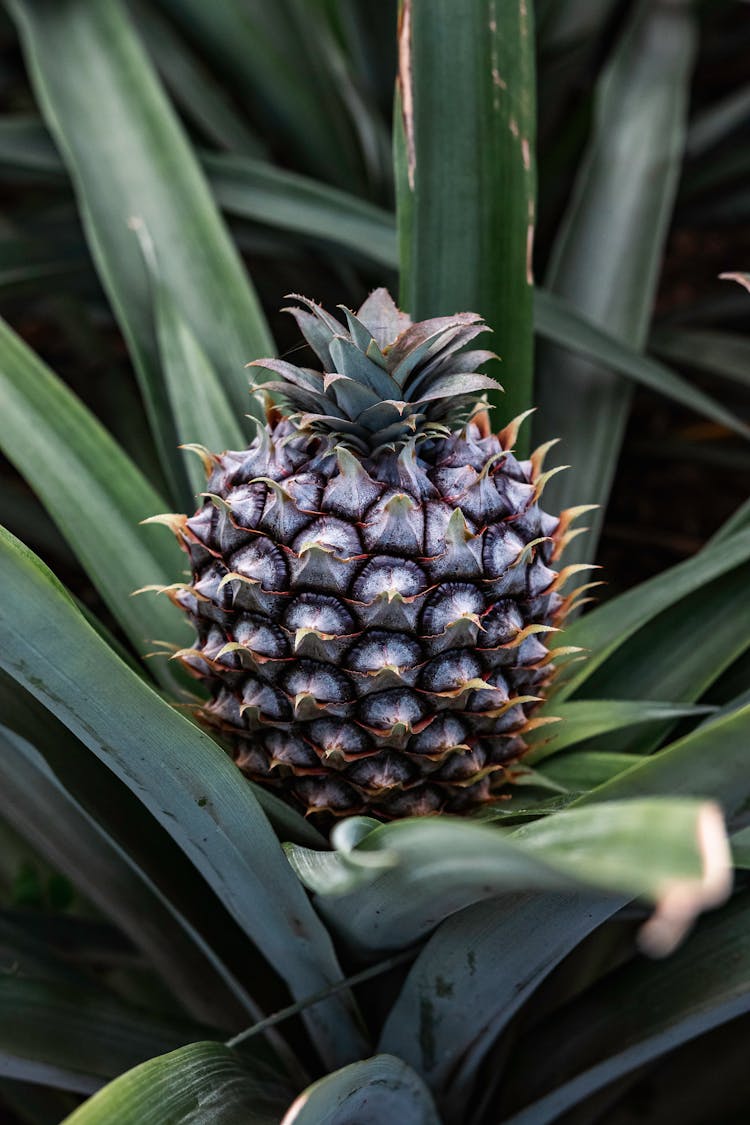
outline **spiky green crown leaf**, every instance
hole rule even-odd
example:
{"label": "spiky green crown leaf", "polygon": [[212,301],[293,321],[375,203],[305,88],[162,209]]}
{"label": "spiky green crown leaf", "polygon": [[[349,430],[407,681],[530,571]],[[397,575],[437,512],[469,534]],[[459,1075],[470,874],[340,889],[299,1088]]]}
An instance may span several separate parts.
{"label": "spiky green crown leaf", "polygon": [[287,405],[298,427],[326,432],[367,452],[386,445],[399,446],[419,435],[435,434],[456,427],[483,405],[482,392],[501,389],[496,381],[476,371],[478,366],[497,356],[484,349],[465,350],[470,342],[489,328],[476,313],[459,313],[415,323],[399,309],[386,289],[378,288],[367,299],[356,314],[341,306],[347,322],[346,326],[308,298],[291,295],[307,308],[295,306],[285,309],[294,316],[305,339],[320,360],[323,370],[301,368],[282,360],[266,358],[251,363],[280,377],[281,381],[265,382],[264,389],[279,395]]}

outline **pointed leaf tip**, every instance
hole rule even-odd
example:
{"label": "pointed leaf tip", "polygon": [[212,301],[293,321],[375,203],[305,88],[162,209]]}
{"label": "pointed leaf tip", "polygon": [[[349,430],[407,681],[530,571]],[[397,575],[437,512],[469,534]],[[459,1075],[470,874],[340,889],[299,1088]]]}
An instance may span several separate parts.
{"label": "pointed leaf tip", "polygon": [[731,280],[736,282],[741,285],[750,292],[750,274],[743,272],[724,272],[718,275],[721,280]]}
{"label": "pointed leaf tip", "polygon": [[658,900],[653,915],[641,928],[638,935],[638,943],[643,952],[653,957],[668,956],[681,942],[701,911],[717,907],[728,898],[732,887],[732,860],[730,847],[720,806],[714,802],[706,802],[698,815],[696,829],[698,845],[703,864],[701,879],[675,881],[667,885]]}

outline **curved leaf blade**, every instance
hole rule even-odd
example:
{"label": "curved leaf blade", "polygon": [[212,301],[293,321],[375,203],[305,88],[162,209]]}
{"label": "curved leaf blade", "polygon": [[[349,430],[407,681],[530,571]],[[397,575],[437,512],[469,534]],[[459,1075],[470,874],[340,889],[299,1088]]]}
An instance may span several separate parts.
{"label": "curved leaf blade", "polygon": [[416,960],[384,1026],[378,1047],[403,1059],[421,1073],[448,1116],[457,1120],[470,1101],[478,1068],[490,1047],[540,984],[583,939],[618,910],[622,902],[559,894],[555,895],[511,895],[476,904],[449,917],[437,928]]}
{"label": "curved leaf blade", "polygon": [[533,1030],[513,1063],[513,1077],[518,1089],[548,1090],[524,1108],[501,1119],[509,1125],[541,1125],[558,1120],[567,1110],[612,1082],[702,1034],[750,1010],[750,913],[746,894],[702,922],[697,931],[677,954],[657,966],[636,962],[612,974],[569,1009],[547,1019],[544,1027]]}
{"label": "curved leaf blade", "polygon": [[319,1080],[300,1094],[284,1117],[281,1125],[348,1125],[355,1121],[360,1125],[380,1125],[389,1118],[403,1125],[441,1125],[431,1095],[416,1071],[412,1070],[403,1060],[384,1053],[350,1065]]}
{"label": "curved leaf blade", "polygon": [[[640,349],[645,342],[659,269],[682,161],[695,37],[692,9],[688,3],[656,4],[639,2],[597,85],[593,131],[563,224],[553,249],[545,286],[572,302],[580,312]],[[540,355],[535,439],[562,438],[564,457],[575,469],[550,483],[550,502],[565,507],[581,503],[606,505],[629,411],[631,388],[619,376],[578,356],[547,347]],[[568,555],[571,562],[584,561],[595,549],[604,513],[593,514],[591,534],[579,537]]]}
{"label": "curved leaf blade", "polygon": [[535,85],[532,10],[524,1],[478,5],[469,0],[401,0],[398,96],[395,116],[398,220],[401,261],[401,304],[415,320],[468,309],[478,311],[497,334],[497,347],[508,373],[504,396],[490,396],[497,408],[497,426],[533,406],[532,256],[535,221]]}
{"label": "curved leaf blade", "polygon": [[[729,850],[717,809],[699,801],[662,800],[614,801],[584,809],[566,810],[510,832],[446,816],[434,821],[411,819],[371,829],[365,818],[348,820],[333,831],[337,853],[320,853],[290,846],[287,853],[300,878],[319,895],[318,909],[353,951],[385,951],[409,946],[454,912],[493,896],[520,890],[551,890],[565,892],[586,887],[602,893],[640,895],[658,904],[652,927],[655,948],[662,933],[665,945],[678,939],[696,912],[725,898],[730,886]],[[678,885],[686,911],[669,931],[672,889]],[[661,912],[668,916],[661,927]]]}
{"label": "curved leaf blade", "polygon": [[[155,639],[180,645],[187,633],[179,612],[163,598],[152,604],[131,596],[134,590],[149,583],[170,583],[181,566],[181,552],[157,529],[139,527],[139,522],[164,509],[165,503],[96,418],[4,322],[0,321],[0,388],[4,407],[0,412],[0,447],[36,492],[90,576],[111,611],[141,655],[149,651]],[[178,679],[164,661],[153,670],[166,685],[175,687]]]}
{"label": "curved leaf blade", "polygon": [[276,1125],[290,1095],[275,1077],[256,1065],[252,1066],[237,1054],[218,1043],[196,1042],[160,1057],[150,1059],[116,1079],[66,1118],[62,1125]]}
{"label": "curved leaf blade", "polygon": [[564,643],[582,647],[587,650],[586,661],[569,672],[564,669],[554,696],[555,700],[565,701],[582,686],[636,631],[682,599],[699,591],[709,583],[750,561],[750,529],[744,529],[717,543],[711,543],[694,557],[645,582],[596,609],[566,628]]}
{"label": "curved leaf blade", "polygon": [[670,795],[712,799],[720,803],[729,824],[750,798],[750,704],[746,704],[710,721],[651,756],[640,759],[628,770],[577,799],[570,808],[600,802],[618,801]]}
{"label": "curved leaf blade", "polygon": [[130,857],[65,789],[38,751],[27,740],[0,726],[0,810],[7,821],[116,924],[148,958],[193,1018],[222,1028],[237,1018],[235,1004],[228,1011],[223,986],[229,983],[242,1003],[239,1010],[257,1017],[257,1010],[212,952],[201,937]]}
{"label": "curved leaf blade", "polygon": [[199,1025],[167,1019],[128,1004],[102,985],[48,952],[18,919],[13,924],[3,918],[0,922],[0,948],[4,970],[0,975],[0,1052],[32,1067],[53,1068],[68,1076],[62,1087],[87,1092],[154,1054],[173,1049],[202,1033]]}
{"label": "curved leaf blade", "polygon": [[[5,639],[0,664],[42,702],[137,795],[207,879],[235,919],[284,978],[296,1000],[336,983],[342,977],[329,937],[291,871],[253,791],[214,742],[165,703],[106,647],[44,565],[6,532],[0,530],[0,576],[6,596],[0,607],[0,621]],[[304,1013],[323,1056],[335,1063],[362,1051],[364,1045],[350,996],[340,994]]]}
{"label": "curved leaf blade", "polygon": [[312,179],[261,161],[233,155],[204,153],[201,159],[217,201],[225,213],[310,237],[326,240],[388,269],[395,269],[398,263],[395,228],[392,214],[351,194]]}
{"label": "curved leaf blade", "polygon": [[557,718],[559,722],[540,728],[531,734],[532,744],[530,751],[524,758],[524,764],[537,764],[552,755],[598,735],[624,731],[645,724],[658,723],[684,717],[705,715],[712,708],[686,704],[657,702],[627,699],[579,699],[563,702],[552,702],[542,706],[536,715]]}
{"label": "curved leaf blade", "polygon": [[[167,285],[148,230],[140,224],[136,224],[152,282],[154,298],[154,317],[163,377],[177,437],[181,445],[199,444],[214,452],[245,448],[246,441],[213,365],[190,325],[182,314]],[[206,486],[206,473],[200,462],[188,453],[185,470],[193,492],[199,493]],[[195,503],[193,498],[185,497],[189,506]]]}
{"label": "curved leaf blade", "polygon": [[282,141],[283,151],[292,151],[305,170],[341,186],[360,189],[363,183],[363,152],[355,127],[362,107],[346,62],[321,8],[289,0],[270,5],[263,0],[224,0],[220,5],[208,6],[200,0],[158,0],[186,34],[193,38],[224,80],[234,85],[241,101],[249,107],[258,105]]}
{"label": "curved leaf blade", "polygon": [[750,343],[746,337],[739,334],[705,329],[671,329],[662,328],[652,335],[652,346],[657,352],[671,360],[704,370],[737,382],[745,387],[750,386]]}
{"label": "curved leaf blade", "polygon": [[[750,647],[750,632],[737,627],[750,613],[750,564],[745,564],[709,583],[663,612],[641,629],[616,651],[586,682],[586,693],[595,696],[631,695],[646,698],[652,695],[687,702],[701,698],[726,670],[734,665]],[[675,722],[668,719],[663,723],[650,726],[628,736],[613,734],[607,742],[607,749],[626,749],[638,753],[650,753],[661,744]]]}
{"label": "curved leaf blade", "polygon": [[273,346],[263,316],[189,143],[119,0],[104,0],[94,5],[82,0],[54,6],[39,0],[12,0],[10,8],[20,32],[32,81],[49,126],[72,177],[95,262],[133,355],[153,430],[173,487],[183,479],[154,337],[148,281],[137,241],[127,225],[134,215],[145,223],[154,241],[171,293],[214,364],[238,418],[249,409],[244,364],[258,355],[272,354]]}
{"label": "curved leaf blade", "polygon": [[[719,401],[704,392],[663,364],[621,341],[607,328],[602,328],[582,314],[568,301],[548,290],[536,288],[534,303],[534,316],[536,331],[547,340],[586,357],[589,362],[594,360],[637,383],[733,430],[745,438],[750,437],[750,428]],[[654,339],[657,351],[671,359],[681,360],[685,356],[669,343],[683,333],[657,334]],[[683,334],[687,336],[707,334],[697,332]],[[549,425],[557,424],[549,418]],[[699,347],[696,355],[702,355]]]}
{"label": "curved leaf blade", "polygon": [[263,146],[232,101],[220,80],[204,65],[170,21],[162,16],[154,4],[138,0],[133,6],[138,26],[146,45],[175,100],[187,117],[192,120],[206,138],[221,147],[255,156],[263,154]]}

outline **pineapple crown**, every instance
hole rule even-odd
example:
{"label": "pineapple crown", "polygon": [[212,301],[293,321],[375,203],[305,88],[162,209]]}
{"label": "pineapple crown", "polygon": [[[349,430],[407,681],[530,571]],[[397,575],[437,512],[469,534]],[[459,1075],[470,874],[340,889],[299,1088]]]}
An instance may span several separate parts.
{"label": "pineapple crown", "polygon": [[322,370],[302,368],[275,358],[258,359],[252,363],[281,379],[263,384],[263,390],[275,393],[284,401],[297,428],[330,434],[336,440],[370,454],[384,447],[399,448],[418,438],[448,433],[487,405],[481,392],[502,389],[496,381],[476,371],[476,367],[497,356],[492,352],[480,349],[464,350],[473,339],[490,329],[476,313],[458,313],[415,323],[398,308],[385,287],[374,290],[356,314],[342,306],[347,326],[312,301],[296,294],[289,295],[305,307],[294,306],[283,310],[294,316],[303,336],[322,364]]}

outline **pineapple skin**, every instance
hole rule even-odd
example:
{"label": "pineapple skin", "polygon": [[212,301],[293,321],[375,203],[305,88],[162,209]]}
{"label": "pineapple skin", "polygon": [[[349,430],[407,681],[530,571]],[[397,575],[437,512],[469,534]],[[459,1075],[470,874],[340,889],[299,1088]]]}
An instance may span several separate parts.
{"label": "pineapple skin", "polygon": [[369,449],[353,448],[270,407],[266,424],[248,449],[205,457],[210,473],[204,502],[194,516],[172,524],[190,560],[193,581],[168,591],[196,626],[196,644],[177,656],[208,687],[211,697],[199,714],[225,741],[241,771],[322,820],[363,812],[384,819],[443,812],[464,813],[499,798],[525,748],[524,733],[554,671],[546,642],[566,610],[555,565],[569,520],[548,515],[539,507],[543,453],[521,462],[511,452],[518,424],[491,434],[485,413],[458,425]]}

